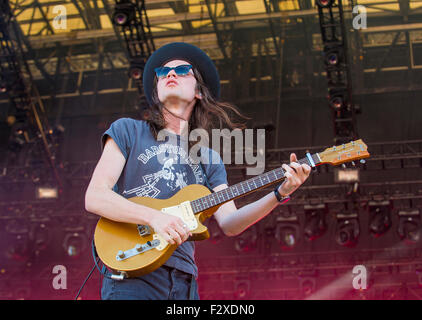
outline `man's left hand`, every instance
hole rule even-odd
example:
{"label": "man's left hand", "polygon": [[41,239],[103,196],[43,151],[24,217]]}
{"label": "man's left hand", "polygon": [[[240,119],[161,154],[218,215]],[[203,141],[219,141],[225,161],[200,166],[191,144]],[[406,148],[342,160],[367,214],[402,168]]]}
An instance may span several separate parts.
{"label": "man's left hand", "polygon": [[283,163],[282,167],[285,171],[285,175],[286,179],[278,189],[279,193],[283,196],[291,195],[298,187],[304,183],[309,176],[311,171],[311,167],[306,164],[299,164],[295,153],[290,154],[290,165],[284,164]]}

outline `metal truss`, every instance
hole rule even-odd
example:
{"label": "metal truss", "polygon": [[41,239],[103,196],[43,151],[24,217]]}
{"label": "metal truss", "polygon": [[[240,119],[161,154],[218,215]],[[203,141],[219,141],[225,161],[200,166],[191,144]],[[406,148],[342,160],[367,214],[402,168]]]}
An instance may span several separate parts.
{"label": "metal truss", "polygon": [[[242,16],[230,8],[234,7],[232,1],[219,1],[215,2],[225,4],[226,16],[214,17],[212,13],[210,14],[209,10],[199,13],[188,12],[186,7],[180,6],[180,2],[177,2],[177,8],[173,6],[178,12],[174,15],[161,17],[153,17],[149,19],[152,28],[161,23],[178,22],[182,23],[183,27],[181,31],[162,32],[164,34],[153,34],[156,40],[167,38],[167,42],[173,38],[182,36],[187,37],[185,41],[190,41],[189,37],[195,38],[195,30],[189,27],[193,21],[200,21],[203,19],[210,19],[215,22],[205,30],[200,30],[201,34],[201,44],[211,49],[210,44],[205,44],[207,36],[210,30],[219,29],[214,25],[227,24],[234,25],[235,29],[239,30],[247,28],[258,28],[264,24],[267,20],[270,23],[277,22],[282,17],[295,21],[298,19],[304,20],[305,18],[314,17],[318,14],[317,10],[308,6],[304,6],[298,10],[280,12],[275,5],[272,12],[267,10],[267,14],[261,14]],[[33,44],[38,46],[58,42],[64,43],[74,41],[80,41],[90,42],[94,39],[106,38],[104,40],[110,41],[110,38],[115,38],[117,34],[112,30],[100,30],[96,30],[78,31],[72,34],[72,38],[66,35],[55,34],[51,36],[43,36],[35,38],[29,37],[34,40]],[[149,2],[145,5],[147,10],[157,8],[165,2]],[[394,16],[401,13],[385,12],[371,14],[370,18],[374,19],[379,16],[383,17],[388,14]],[[42,3],[40,8],[45,11],[61,2]],[[97,16],[108,12],[107,6],[109,6],[108,2],[104,2],[105,4],[104,8],[98,8],[95,12]],[[25,20],[20,22],[21,24],[38,23],[42,22],[47,23],[43,19],[37,18],[38,19]],[[212,43],[212,47],[216,49],[222,47],[216,36]],[[418,10],[409,9],[408,13],[409,17],[418,14]],[[94,11],[91,9],[78,7],[81,11],[94,12]],[[16,8],[17,14],[23,11],[25,7],[21,8],[17,6]],[[85,13],[74,17],[68,16],[69,19],[89,15]],[[297,24],[291,26],[292,30],[297,29]],[[255,25],[250,24],[251,21],[256,21]],[[224,54],[220,54],[220,58],[224,58]],[[218,37],[223,35],[220,31]],[[249,24],[243,25],[245,21]],[[369,30],[361,32],[372,32]],[[206,1],[202,4],[206,5]],[[85,17],[84,21],[88,20]],[[227,10],[230,6],[229,12]]]}
{"label": "metal truss", "polygon": [[[1,50],[0,54],[1,64],[1,80],[4,92],[8,95],[11,107],[8,116],[13,116],[14,118],[12,131],[10,137],[10,146],[15,154],[20,152],[24,147],[33,144],[37,150],[42,149],[46,153],[39,158],[44,158],[52,170],[56,183],[61,187],[61,180],[55,168],[56,150],[57,141],[55,137],[57,128],[52,129],[49,125],[43,104],[36,87],[24,56],[25,54],[22,41],[21,36],[16,25],[16,21],[9,7],[8,1],[5,0],[1,2],[2,9],[0,15],[1,39]],[[6,159],[5,166],[9,165],[10,159]],[[9,155],[13,154],[9,151]]]}
{"label": "metal truss", "polygon": [[358,135],[355,114],[355,107],[352,98],[352,85],[349,62],[347,39],[345,28],[343,5],[341,0],[336,0],[325,6],[318,4],[318,8],[323,47],[323,57],[328,85],[328,93],[329,107],[331,108],[334,125],[334,140],[337,145],[352,140],[356,139]]}
{"label": "metal truss", "polygon": [[[137,0],[133,1],[127,0],[116,0],[114,11],[112,15],[106,1],[102,1],[104,5],[108,10],[109,17],[112,21],[116,33],[121,43],[124,38],[125,50],[129,63],[128,77],[133,81],[137,88],[139,96],[139,107],[143,108],[147,105],[145,95],[143,90],[142,77],[145,64],[150,55],[155,51],[155,46],[148,17],[144,0]],[[121,17],[125,17],[126,21],[124,23]],[[125,87],[124,92],[126,93],[128,87]]]}
{"label": "metal truss", "polygon": [[[274,62],[280,59],[281,29],[285,34],[284,46],[288,46],[291,39],[306,38],[302,42],[306,60],[294,62],[304,67],[295,69],[303,81],[300,86],[290,87],[291,79],[283,79],[283,91],[298,95],[306,91],[310,96],[319,97],[325,93],[317,85],[326,74],[316,66],[320,63],[321,38],[315,31],[315,18],[319,12],[310,3],[300,0],[298,10],[278,11],[281,4],[272,5],[265,0],[266,14],[239,15],[233,1],[216,1],[223,5],[223,10],[218,16],[212,3],[202,2],[204,12],[188,12],[188,6],[179,2],[169,4],[177,13],[170,16],[148,18],[151,29],[163,23],[180,22],[182,26],[181,30],[170,30],[153,33],[155,45],[158,47],[170,41],[185,41],[198,45],[205,50],[228,75],[222,78],[222,85],[231,84],[239,79],[232,79],[238,59],[243,51],[251,58],[244,66],[264,58],[270,62],[268,68],[263,64],[258,77],[252,68],[250,74],[242,73],[242,83],[249,81],[258,88],[271,87],[278,88],[280,83],[277,76],[280,69]],[[138,90],[121,75],[130,67],[126,52],[122,52],[121,48],[125,46],[123,37],[117,29],[99,29],[98,16],[106,14],[111,18],[112,14],[111,3],[105,0],[103,8],[97,8],[91,4],[74,0],[87,30],[78,30],[71,33],[55,33],[41,12],[46,12],[61,2],[35,3],[22,6],[14,5],[17,16],[29,8],[39,17],[18,22],[20,26],[44,22],[48,35],[31,35],[24,38],[33,52],[26,59],[35,80],[51,78],[57,84],[60,76],[64,78],[74,77],[76,72],[82,80],[85,73],[95,72],[94,88],[84,92],[78,87],[72,92],[62,92],[58,89],[52,94],[42,95],[43,100],[76,97],[83,94],[91,96],[113,93],[125,93]],[[359,72],[355,72],[356,94],[366,94],[384,92],[373,82],[365,84],[372,75],[409,69],[419,73],[418,60],[415,54],[420,41],[420,26],[412,23],[399,25],[385,25],[386,17],[397,18],[404,14],[411,19],[421,14],[417,9],[410,9],[399,12],[386,11],[368,14],[374,27],[353,32],[353,45],[359,38],[361,45],[350,47],[354,65],[359,66]],[[391,67],[386,64],[380,64],[380,59],[363,65],[362,61],[372,61],[373,52],[379,58],[381,49],[386,51],[380,56],[389,54],[389,46],[393,43],[395,32],[399,33],[395,46],[400,46],[407,42],[411,48],[408,61],[402,65]],[[116,71],[120,72],[121,85],[105,90],[98,88],[98,79],[114,76]],[[249,101],[261,101],[264,96],[255,96],[260,93],[260,89],[247,91],[247,95],[240,98]],[[397,86],[388,90],[420,90],[418,85],[410,85],[401,81]],[[154,1],[145,3],[147,12],[163,6],[163,1]],[[286,78],[293,72],[289,69],[292,60],[284,53]],[[209,19],[210,23],[200,28],[193,28],[191,24]],[[352,15],[349,8],[345,8],[346,22],[350,24]],[[240,40],[247,37],[248,44],[233,42],[234,34]],[[272,103],[277,103],[276,91],[272,90],[272,94],[264,97],[268,99],[273,97]],[[266,82],[254,83],[261,78]],[[95,104],[94,97],[91,104]]]}

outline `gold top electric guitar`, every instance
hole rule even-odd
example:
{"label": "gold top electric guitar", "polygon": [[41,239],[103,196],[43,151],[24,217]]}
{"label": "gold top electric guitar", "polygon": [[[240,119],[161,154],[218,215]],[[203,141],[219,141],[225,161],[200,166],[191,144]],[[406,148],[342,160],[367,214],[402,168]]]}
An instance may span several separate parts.
{"label": "gold top electric guitar", "polygon": [[[116,274],[122,277],[135,277],[152,272],[164,264],[178,246],[167,243],[159,234],[157,234],[148,226],[117,222],[101,217],[95,229],[94,240],[97,253],[102,262]],[[133,202],[156,209],[168,214],[180,217],[187,225],[191,231],[192,236],[189,240],[197,241],[209,238],[208,229],[201,223],[206,219],[212,216],[217,209],[224,203],[238,198],[285,179],[284,169],[280,167],[231,186],[223,190],[212,193],[207,187],[197,184],[187,186],[168,199],[157,199],[146,197],[135,197],[127,199]],[[297,162],[301,164],[305,163],[312,167],[324,164],[338,165],[343,163],[370,157],[365,143],[360,139],[349,143],[329,148],[320,153],[308,154]]]}

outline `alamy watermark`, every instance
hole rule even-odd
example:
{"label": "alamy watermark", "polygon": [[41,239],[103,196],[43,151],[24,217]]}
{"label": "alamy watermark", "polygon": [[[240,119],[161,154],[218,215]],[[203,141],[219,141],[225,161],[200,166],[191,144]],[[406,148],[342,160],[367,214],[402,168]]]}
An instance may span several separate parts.
{"label": "alamy watermark", "polygon": [[[228,129],[211,129],[211,138],[205,129],[193,129],[189,134],[184,130],[180,136],[178,136],[164,129],[158,132],[157,141],[165,141],[159,146],[153,146],[138,156],[138,160],[146,163],[151,157],[156,156],[160,164],[165,165],[177,163],[182,164],[199,164],[199,162],[206,164],[220,164],[221,162],[225,164],[246,164],[253,167],[246,167],[246,175],[254,175],[263,174],[265,167],[265,129],[244,129],[246,130],[235,129],[231,131]],[[233,139],[235,144],[233,149],[232,144]],[[234,162],[232,157],[234,149]]]}
{"label": "alamy watermark", "polygon": [[365,266],[363,265],[355,265],[352,271],[353,275],[352,285],[354,289],[358,290],[367,289],[367,270]]}
{"label": "alamy watermark", "polygon": [[52,273],[57,275],[53,277],[52,284],[53,288],[56,290],[63,290],[67,289],[67,270],[65,266],[61,265],[55,265],[53,268]]}
{"label": "alamy watermark", "polygon": [[67,14],[66,7],[62,5],[57,5],[55,6],[54,6],[52,11],[56,16],[53,18],[52,25],[54,29],[60,29],[64,30],[67,29]]}
{"label": "alamy watermark", "polygon": [[353,28],[357,30],[362,29],[367,29],[367,11],[365,6],[361,5],[357,5],[353,7],[352,11],[353,15],[355,15],[352,22]]}

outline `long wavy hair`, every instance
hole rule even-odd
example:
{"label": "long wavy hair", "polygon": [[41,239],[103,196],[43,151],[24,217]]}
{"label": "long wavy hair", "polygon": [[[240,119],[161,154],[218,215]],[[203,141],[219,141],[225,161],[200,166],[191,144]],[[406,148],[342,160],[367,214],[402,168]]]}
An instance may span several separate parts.
{"label": "long wavy hair", "polygon": [[[217,101],[210,92],[198,70],[192,68],[195,77],[197,81],[196,90],[202,95],[202,99],[197,99],[196,103],[193,109],[188,122],[188,134],[195,129],[205,129],[209,135],[212,128],[217,128],[242,129],[246,128],[246,120],[250,119],[242,114],[235,105],[225,102]],[[157,78],[155,75],[153,89],[151,97],[152,103],[146,111],[143,118],[149,125],[153,136],[157,139],[158,132],[167,126],[163,112],[164,109],[176,117],[185,120],[168,110],[158,98],[157,85]],[[231,119],[235,117],[242,118],[244,121],[235,121]]]}

